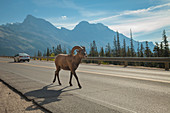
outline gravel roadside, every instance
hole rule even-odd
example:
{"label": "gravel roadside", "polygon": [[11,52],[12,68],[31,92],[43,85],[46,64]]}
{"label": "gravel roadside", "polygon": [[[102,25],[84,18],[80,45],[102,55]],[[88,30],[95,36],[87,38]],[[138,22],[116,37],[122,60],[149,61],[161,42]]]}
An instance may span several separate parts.
{"label": "gravel roadside", "polygon": [[27,101],[21,96],[9,88],[1,82],[0,83],[0,113],[28,113],[26,112],[31,113],[44,113],[44,111],[39,107],[35,105],[30,101]]}

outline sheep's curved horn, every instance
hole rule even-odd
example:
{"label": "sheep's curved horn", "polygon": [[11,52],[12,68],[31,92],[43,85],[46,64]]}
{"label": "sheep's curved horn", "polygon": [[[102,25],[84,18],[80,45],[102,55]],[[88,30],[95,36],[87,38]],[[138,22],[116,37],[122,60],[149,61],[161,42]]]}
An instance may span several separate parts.
{"label": "sheep's curved horn", "polygon": [[74,54],[74,50],[78,49],[79,50],[83,48],[79,46],[74,46],[72,49],[71,54],[73,55]]}

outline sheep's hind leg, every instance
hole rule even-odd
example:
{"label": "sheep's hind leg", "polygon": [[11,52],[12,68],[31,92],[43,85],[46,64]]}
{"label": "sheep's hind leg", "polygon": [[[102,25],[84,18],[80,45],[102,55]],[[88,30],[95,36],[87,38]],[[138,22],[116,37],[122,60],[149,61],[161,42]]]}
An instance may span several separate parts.
{"label": "sheep's hind leg", "polygon": [[53,81],[53,83],[56,81],[57,71],[56,69]]}
{"label": "sheep's hind leg", "polygon": [[59,71],[61,70],[56,70],[55,72],[55,76],[53,82],[53,84],[56,80],[56,76],[57,76],[59,85],[61,85],[61,83],[59,77]]}
{"label": "sheep's hind leg", "polygon": [[72,85],[72,72],[70,72],[70,80],[69,83],[71,87]]}

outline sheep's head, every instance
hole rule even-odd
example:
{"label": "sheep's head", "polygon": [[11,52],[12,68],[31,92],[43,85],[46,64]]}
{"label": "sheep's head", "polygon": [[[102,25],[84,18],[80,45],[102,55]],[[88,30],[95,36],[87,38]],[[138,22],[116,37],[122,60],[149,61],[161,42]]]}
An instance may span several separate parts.
{"label": "sheep's head", "polygon": [[77,52],[77,55],[79,55],[79,57],[83,58],[87,57],[87,54],[84,46],[77,46],[73,47],[73,48],[71,52],[72,56],[74,54],[74,50],[78,51]]}

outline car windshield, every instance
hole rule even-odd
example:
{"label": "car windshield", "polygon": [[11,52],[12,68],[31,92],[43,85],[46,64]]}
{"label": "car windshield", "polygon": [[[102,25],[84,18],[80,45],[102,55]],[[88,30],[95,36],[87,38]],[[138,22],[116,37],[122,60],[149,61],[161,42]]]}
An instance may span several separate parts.
{"label": "car windshield", "polygon": [[19,56],[30,56],[28,54],[24,53],[19,53]]}

